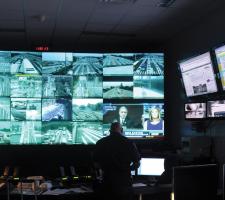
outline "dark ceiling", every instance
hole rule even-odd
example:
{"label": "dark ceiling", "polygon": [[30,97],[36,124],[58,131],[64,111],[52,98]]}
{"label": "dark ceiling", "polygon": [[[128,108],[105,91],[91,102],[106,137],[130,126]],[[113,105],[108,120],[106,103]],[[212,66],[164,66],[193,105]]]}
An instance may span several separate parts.
{"label": "dark ceiling", "polygon": [[225,0],[176,0],[168,7],[159,6],[166,0],[0,0],[0,42],[2,47],[15,48],[24,48],[31,49],[35,46],[49,46],[53,49],[75,49],[84,46],[90,46],[97,47],[104,44],[105,46],[126,44],[161,43],[166,41],[177,34],[194,25],[201,22],[205,17],[209,16],[225,4]]}

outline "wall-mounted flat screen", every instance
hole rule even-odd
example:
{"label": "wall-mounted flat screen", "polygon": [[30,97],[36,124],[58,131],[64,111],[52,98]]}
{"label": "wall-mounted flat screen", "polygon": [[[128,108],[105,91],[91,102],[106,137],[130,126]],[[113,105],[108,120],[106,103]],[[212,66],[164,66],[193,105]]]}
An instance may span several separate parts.
{"label": "wall-mounted flat screen", "polygon": [[206,117],[206,103],[186,103],[185,106],[185,119],[205,119]]}
{"label": "wall-mounted flat screen", "polygon": [[164,136],[164,103],[147,103],[143,104],[103,104],[103,127],[104,135],[109,135],[110,124],[113,122],[119,122],[123,125],[124,135],[130,138],[143,138],[141,139],[149,138],[160,137]]}
{"label": "wall-mounted flat screen", "polygon": [[225,118],[225,100],[218,100],[216,101],[208,101],[207,104],[207,117],[212,118]]}
{"label": "wall-mounted flat screen", "polygon": [[218,48],[215,49],[215,53],[217,61],[218,69],[219,70],[220,78],[223,90],[225,90],[225,45],[223,46],[222,46]]}
{"label": "wall-mounted flat screen", "polygon": [[123,124],[125,136],[136,139],[150,139],[164,136],[164,53],[83,53],[61,52],[44,52],[0,51],[0,144],[25,145],[45,145],[66,144],[70,145],[77,144],[94,144],[100,139],[108,135],[108,130],[112,122],[118,121]]}
{"label": "wall-mounted flat screen", "polygon": [[189,97],[207,94],[216,92],[218,91],[215,78],[211,57],[209,52],[203,54],[179,63],[180,68],[184,85],[187,97],[188,96]]}

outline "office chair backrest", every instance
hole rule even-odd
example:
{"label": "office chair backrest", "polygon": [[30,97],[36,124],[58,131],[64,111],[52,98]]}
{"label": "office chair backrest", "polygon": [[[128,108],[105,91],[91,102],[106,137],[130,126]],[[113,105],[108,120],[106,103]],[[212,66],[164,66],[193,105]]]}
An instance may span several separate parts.
{"label": "office chair backrest", "polygon": [[174,199],[177,200],[212,200],[216,199],[217,190],[218,176],[218,168],[216,164],[210,164],[206,165],[197,165],[185,166],[175,167],[173,170],[173,185]]}

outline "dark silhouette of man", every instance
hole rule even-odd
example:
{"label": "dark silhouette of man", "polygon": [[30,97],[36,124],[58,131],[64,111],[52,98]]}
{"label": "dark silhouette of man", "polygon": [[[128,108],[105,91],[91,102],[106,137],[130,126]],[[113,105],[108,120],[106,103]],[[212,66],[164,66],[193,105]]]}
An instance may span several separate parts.
{"label": "dark silhouette of man", "polygon": [[111,124],[110,135],[100,140],[96,143],[96,147],[94,155],[95,167],[102,169],[103,173],[102,189],[100,190],[100,194],[98,198],[102,200],[131,200],[133,195],[132,186],[131,174],[131,170],[139,168],[139,163],[140,157],[136,147],[132,141],[127,138],[123,136],[123,130],[121,125],[118,121]]}

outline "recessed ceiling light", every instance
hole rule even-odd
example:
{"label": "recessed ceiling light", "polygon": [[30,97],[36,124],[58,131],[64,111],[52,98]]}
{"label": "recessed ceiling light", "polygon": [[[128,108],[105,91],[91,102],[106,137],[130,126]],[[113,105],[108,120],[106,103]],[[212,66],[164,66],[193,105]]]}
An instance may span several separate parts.
{"label": "recessed ceiling light", "polygon": [[158,7],[169,7],[176,1],[174,0],[160,0],[158,4]]}

